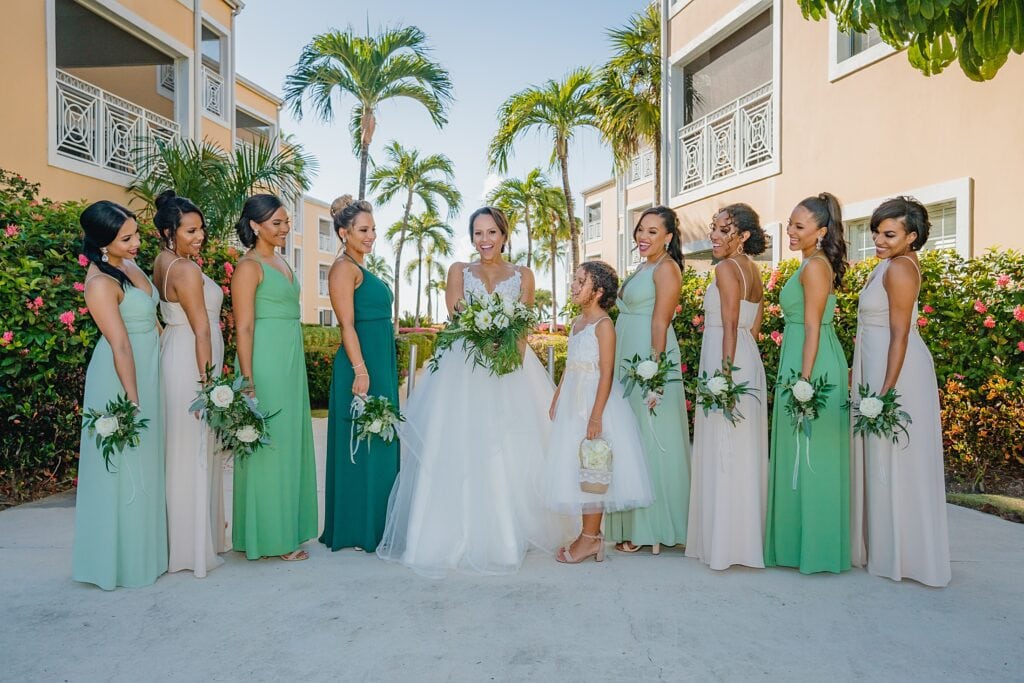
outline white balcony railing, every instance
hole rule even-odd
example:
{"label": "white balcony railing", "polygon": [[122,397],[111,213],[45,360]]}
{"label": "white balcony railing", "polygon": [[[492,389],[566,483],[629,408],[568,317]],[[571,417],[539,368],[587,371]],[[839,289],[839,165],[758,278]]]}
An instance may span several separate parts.
{"label": "white balcony railing", "polygon": [[203,104],[204,109],[209,113],[221,118],[225,118],[225,94],[224,79],[219,73],[204,65],[203,68],[203,86],[202,90]]}
{"label": "white balcony railing", "polygon": [[633,158],[630,167],[628,180],[628,184],[632,184],[654,177],[654,151],[647,150]]}
{"label": "white balcony railing", "polygon": [[716,182],[764,165],[775,159],[777,154],[773,120],[774,89],[772,82],[768,82],[702,118],[680,129],[678,137],[680,180],[678,188],[679,193],[691,192]]}
{"label": "white balcony railing", "polygon": [[56,75],[57,116],[56,121],[56,150],[58,154],[102,168],[130,175],[135,173],[139,160],[139,153],[157,140],[170,141],[177,137],[180,131],[177,123],[58,69]]}

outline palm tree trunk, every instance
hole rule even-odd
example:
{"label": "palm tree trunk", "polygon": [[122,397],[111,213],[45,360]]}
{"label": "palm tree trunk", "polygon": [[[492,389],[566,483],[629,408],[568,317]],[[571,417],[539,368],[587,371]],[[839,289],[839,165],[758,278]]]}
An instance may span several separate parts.
{"label": "palm tree trunk", "polygon": [[433,283],[431,274],[428,271],[428,280],[426,288],[426,300],[427,306],[426,315],[429,321],[433,323]]}
{"label": "palm tree trunk", "polygon": [[530,205],[529,207],[529,202],[525,202],[524,218],[527,242],[527,257],[526,268],[532,268],[532,234],[529,215]]}
{"label": "palm tree trunk", "polygon": [[655,135],[653,142],[654,152],[654,205],[658,206],[662,204],[661,193],[662,186],[661,179],[661,141],[662,137],[659,130]]}
{"label": "palm tree trunk", "polygon": [[359,192],[358,200],[363,200],[365,197],[365,190],[367,182],[367,175],[369,152],[368,154],[369,143],[367,142],[360,145],[360,169]]}
{"label": "palm tree trunk", "polygon": [[411,211],[413,199],[413,193],[410,189],[408,196],[403,215],[402,226],[395,248],[394,287],[394,325],[396,332],[398,328],[400,299],[401,258],[405,240],[408,221]]}
{"label": "palm tree trunk", "polygon": [[567,141],[560,141],[555,145],[561,169],[563,188],[570,230],[572,263],[573,273],[579,267],[580,257],[578,241],[578,227],[575,220],[574,204],[569,183]]}
{"label": "palm tree trunk", "polygon": [[552,224],[552,229],[550,245],[550,260],[549,264],[551,272],[551,303],[552,309],[551,326],[548,332],[554,334],[557,324],[557,306],[556,289],[557,242],[556,238],[557,234],[556,223],[553,219]]}
{"label": "palm tree trunk", "polygon": [[417,251],[418,260],[417,271],[417,290],[415,322],[414,326],[419,327],[420,323],[420,310],[422,286],[422,275],[423,253],[422,243],[419,243]]}

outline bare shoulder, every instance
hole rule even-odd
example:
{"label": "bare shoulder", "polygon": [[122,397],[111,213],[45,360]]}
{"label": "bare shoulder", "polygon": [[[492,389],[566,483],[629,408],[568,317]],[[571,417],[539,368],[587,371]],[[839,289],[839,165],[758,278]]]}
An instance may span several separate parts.
{"label": "bare shoulder", "polygon": [[739,269],[744,266],[730,258],[719,261],[715,266],[715,278],[719,280],[727,280],[731,281],[740,279],[740,274]]}
{"label": "bare shoulder", "polygon": [[469,264],[465,262],[455,262],[451,264],[448,270],[448,277],[450,278],[454,275],[462,276],[465,270]]}
{"label": "bare shoulder", "polygon": [[671,258],[665,258],[654,268],[653,278],[656,283],[676,284],[681,283],[682,277],[682,272],[678,264]]}
{"label": "bare shoulder", "polygon": [[520,273],[520,275],[524,282],[529,282],[531,283],[535,281],[535,277],[533,272],[529,267],[523,266],[513,265],[513,268]]}
{"label": "bare shoulder", "polygon": [[800,280],[802,283],[823,281],[826,282],[831,282],[833,277],[831,264],[824,258],[820,257],[811,257],[801,271]]}
{"label": "bare shoulder", "polygon": [[598,320],[595,326],[595,333],[599,340],[600,341],[610,341],[614,342],[616,336],[614,323],[609,316]]}
{"label": "bare shoulder", "polygon": [[913,291],[917,289],[919,277],[919,272],[916,264],[909,259],[905,258],[894,258],[890,262],[883,276],[883,283],[886,287],[893,286],[900,289],[909,289]]}

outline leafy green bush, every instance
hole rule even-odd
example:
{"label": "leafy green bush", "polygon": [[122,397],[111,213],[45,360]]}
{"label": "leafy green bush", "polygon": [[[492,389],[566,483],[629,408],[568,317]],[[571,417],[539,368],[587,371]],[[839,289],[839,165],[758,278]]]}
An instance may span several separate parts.
{"label": "leafy green bush", "polygon": [[568,336],[563,334],[534,333],[528,336],[528,342],[546,369],[548,362],[548,347],[554,347],[555,358],[554,381],[558,384],[564,371],[568,349]]}
{"label": "leafy green bush", "polygon": [[398,371],[400,380],[408,376],[410,360],[410,347],[414,345],[417,349],[417,357],[416,370],[420,369],[433,354],[436,338],[436,333],[423,332],[399,334],[396,340],[397,348]]}

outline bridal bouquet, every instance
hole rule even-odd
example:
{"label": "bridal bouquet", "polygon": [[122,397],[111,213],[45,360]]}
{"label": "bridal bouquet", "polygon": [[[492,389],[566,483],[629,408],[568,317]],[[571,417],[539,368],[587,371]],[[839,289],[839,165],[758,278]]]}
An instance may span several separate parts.
{"label": "bridal bouquet", "polygon": [[244,393],[253,386],[244,376],[238,375],[233,379],[224,375],[213,377],[213,368],[208,365],[205,376],[213,378],[203,383],[188,411],[198,412],[214,433],[224,450],[230,450],[237,456],[244,457],[250,455],[258,448],[270,444],[267,434],[266,421],[275,415],[262,412],[257,407],[258,400]]}
{"label": "bridal bouquet", "polygon": [[519,301],[506,300],[495,294],[462,302],[461,311],[446,328],[438,333],[435,344],[435,353],[430,363],[432,373],[437,370],[440,357],[459,340],[463,341],[476,366],[486,367],[492,375],[503,376],[522,367],[523,358],[519,343],[537,323],[537,317],[526,305]]}
{"label": "bridal bouquet", "polygon": [[352,430],[350,441],[350,461],[355,464],[354,453],[364,440],[370,443],[373,438],[378,438],[388,444],[394,440],[398,423],[406,421],[404,417],[393,405],[389,399],[383,396],[361,396],[355,395],[351,404]]}
{"label": "bridal bouquet", "polygon": [[893,443],[897,443],[900,431],[909,438],[906,426],[912,422],[910,415],[902,409],[899,400],[899,394],[891,387],[882,397],[871,392],[867,385],[862,384],[858,386],[859,404],[855,405],[847,404],[852,409],[855,416],[854,425],[854,433],[859,434],[870,434],[891,439]]}
{"label": "bridal bouquet", "polygon": [[[803,433],[808,468],[813,471],[810,461],[810,439],[813,422],[825,407],[828,395],[836,386],[827,381],[827,376],[824,375],[813,381],[808,381],[792,370],[789,379],[783,383],[784,410],[790,417],[794,429],[798,434]],[[800,441],[798,437],[792,480],[792,490],[798,489]]]}
{"label": "bridal bouquet", "polygon": [[749,387],[749,382],[735,383],[733,379],[733,373],[739,369],[727,359],[723,362],[723,370],[717,370],[709,378],[706,372],[702,372],[696,382],[695,391],[697,403],[703,410],[706,417],[711,410],[720,410],[725,418],[734,426],[745,417],[735,408],[741,396],[754,394],[754,390]]}
{"label": "bridal bouquet", "polygon": [[679,377],[669,377],[670,373],[674,370],[674,364],[670,362],[666,353],[662,352],[656,360],[652,358],[642,359],[637,353],[622,365],[622,377],[621,381],[625,386],[624,397],[628,397],[637,386],[644,392],[647,405],[651,415],[655,415],[655,409],[662,399],[664,395],[665,386],[669,383],[682,381]]}
{"label": "bridal bouquet", "polygon": [[84,412],[83,427],[96,436],[96,446],[101,449],[106,469],[109,473],[111,458],[115,452],[122,453],[125,448],[137,448],[140,443],[140,432],[148,427],[149,418],[139,418],[138,407],[124,394],[120,394],[106,404],[102,412],[91,409]]}

